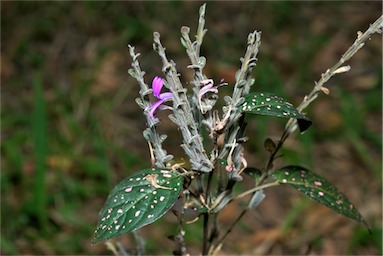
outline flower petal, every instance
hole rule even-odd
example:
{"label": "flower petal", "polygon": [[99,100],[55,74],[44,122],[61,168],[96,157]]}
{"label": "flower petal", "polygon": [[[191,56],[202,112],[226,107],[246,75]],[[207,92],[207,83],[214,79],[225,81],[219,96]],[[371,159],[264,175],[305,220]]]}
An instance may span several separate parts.
{"label": "flower petal", "polygon": [[168,100],[173,98],[173,94],[170,92],[166,92],[164,93],[163,93],[157,96],[158,99],[163,100]]}
{"label": "flower petal", "polygon": [[198,95],[199,98],[202,98],[202,96],[209,92],[215,93],[219,93],[218,92],[217,86],[214,87],[210,86],[207,86],[203,87],[203,88],[199,90]]}
{"label": "flower petal", "polygon": [[153,80],[152,84],[153,94],[155,97],[159,98],[161,89],[162,89],[164,83],[164,79],[163,79],[160,77],[156,76]]}
{"label": "flower petal", "polygon": [[159,100],[151,105],[150,104],[149,110],[150,108],[149,116],[150,118],[154,118],[154,114],[156,111],[165,100],[161,99],[162,100]]}

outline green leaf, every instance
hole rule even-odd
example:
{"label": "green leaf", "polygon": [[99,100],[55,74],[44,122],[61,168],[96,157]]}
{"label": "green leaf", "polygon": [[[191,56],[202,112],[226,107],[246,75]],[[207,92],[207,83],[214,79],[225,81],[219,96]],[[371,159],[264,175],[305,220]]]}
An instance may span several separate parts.
{"label": "green leaf", "polygon": [[300,131],[303,132],[309,128],[312,123],[306,116],[302,114],[290,103],[286,100],[282,98],[271,93],[266,93],[254,92],[256,93],[251,93],[244,97],[245,100],[240,109],[243,112],[263,115],[267,115],[279,117],[290,118],[296,118]]}
{"label": "green leaf", "polygon": [[132,231],[149,224],[155,221],[164,215],[175,203],[182,188],[183,180],[181,176],[177,173],[167,169],[154,168],[152,169],[145,169],[126,178],[117,185],[110,193],[100,213],[99,220],[92,244],[108,239],[119,236],[128,232]]}
{"label": "green leaf", "polygon": [[264,142],[264,147],[270,154],[274,153],[275,149],[276,151],[277,146],[273,140],[269,138],[267,138]]}
{"label": "green leaf", "polygon": [[258,181],[261,177],[262,175],[262,171],[260,169],[251,167],[246,167],[248,168],[245,168],[243,172],[252,177],[256,180]]}
{"label": "green leaf", "polygon": [[344,194],[338,191],[334,185],[325,179],[318,175],[302,167],[296,166],[287,166],[272,173],[271,176],[281,183],[288,184],[312,199],[326,206],[336,212],[340,214],[355,220],[356,221],[362,223],[368,227],[368,226],[359,212]]}

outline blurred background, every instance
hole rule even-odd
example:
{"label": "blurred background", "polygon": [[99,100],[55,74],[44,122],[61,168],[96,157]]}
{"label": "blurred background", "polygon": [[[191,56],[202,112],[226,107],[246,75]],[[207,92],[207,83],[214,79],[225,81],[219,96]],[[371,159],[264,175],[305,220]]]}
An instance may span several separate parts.
{"label": "blurred background", "polygon": [[[184,82],[192,80],[192,72],[185,67],[190,63],[180,42],[180,28],[184,25],[191,27],[192,39],[197,27],[200,2],[56,2],[8,1],[1,4],[1,254],[27,255],[82,254],[112,254],[103,243],[91,246],[90,242],[97,223],[98,213],[112,187],[131,173],[150,166],[147,144],[141,135],[146,121],[134,100],[138,95],[139,85],[126,73],[131,63],[127,44],[134,45],[141,54],[140,62],[149,84],[156,75],[161,75],[161,61],[152,49],[152,32],[159,31],[168,56],[174,60]],[[222,249],[221,255],[246,254],[273,255],[277,254],[356,255],[381,255],[382,195],[382,94],[382,35],[374,35],[350,61],[351,71],[334,77],[327,85],[331,92],[330,96],[322,95],[306,110],[314,125],[303,135],[296,134],[288,140],[283,150],[283,156],[275,165],[296,164],[307,167],[334,183],[354,203],[371,227],[372,235],[362,226],[306,198],[289,187],[280,186],[266,190],[266,198],[258,208],[245,216],[228,237]],[[254,75],[257,80],[252,90],[272,92],[286,98],[297,106],[326,69],[333,65],[355,40],[357,31],[365,31],[382,13],[381,3],[370,1],[304,2],[207,2],[206,34],[201,53],[207,58],[206,75],[217,82],[224,78],[231,86],[246,47],[247,35],[254,30],[262,30],[262,42]],[[277,141],[287,120],[258,116],[249,118],[245,157],[251,166],[263,167],[268,156],[262,145],[267,136]],[[177,226],[176,220],[170,212],[157,222],[141,229],[140,233],[145,240],[146,254],[171,254],[175,244],[166,237],[175,233]],[[170,136],[165,143],[166,149],[181,162],[178,132],[164,112],[160,114],[161,121],[160,130]],[[190,253],[200,253],[202,224],[199,220],[186,228],[186,240]],[[241,205],[233,203],[221,215],[222,228],[226,229],[241,211]],[[135,242],[131,233],[113,240],[121,242],[129,250],[134,250]],[[247,177],[241,186],[243,190],[252,184]],[[228,86],[220,92],[221,98],[232,89]]]}

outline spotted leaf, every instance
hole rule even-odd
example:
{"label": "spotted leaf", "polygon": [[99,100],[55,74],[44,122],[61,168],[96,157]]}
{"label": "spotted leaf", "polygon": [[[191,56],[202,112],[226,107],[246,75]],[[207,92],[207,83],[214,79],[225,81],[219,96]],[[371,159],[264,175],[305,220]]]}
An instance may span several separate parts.
{"label": "spotted leaf", "polygon": [[252,177],[257,181],[259,181],[262,175],[262,171],[259,169],[251,167],[248,167],[244,169],[244,173],[245,173]]}
{"label": "spotted leaf", "polygon": [[309,128],[312,123],[307,117],[294,108],[292,104],[288,102],[284,99],[271,93],[263,93],[255,92],[257,93],[252,93],[245,96],[245,100],[240,109],[242,112],[265,115],[288,118],[296,118],[300,131],[303,132]]}
{"label": "spotted leaf", "polygon": [[132,231],[149,224],[155,221],[164,215],[175,203],[182,188],[183,179],[178,173],[165,169],[153,168],[155,169],[145,169],[126,178],[117,185],[110,193],[100,213],[99,220],[92,244],[111,238],[116,237],[128,232]]}
{"label": "spotted leaf", "polygon": [[312,199],[328,207],[334,211],[340,214],[355,220],[356,221],[362,223],[368,227],[366,223],[359,212],[344,194],[338,191],[334,185],[325,179],[318,175],[302,167],[296,166],[288,166],[272,173],[271,176],[281,183],[288,184]]}

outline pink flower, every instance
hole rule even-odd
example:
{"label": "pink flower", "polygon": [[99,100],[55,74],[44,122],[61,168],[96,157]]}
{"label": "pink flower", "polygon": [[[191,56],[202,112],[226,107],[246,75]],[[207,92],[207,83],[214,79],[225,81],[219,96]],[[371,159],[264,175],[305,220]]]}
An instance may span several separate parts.
{"label": "pink flower", "polygon": [[173,97],[172,93],[168,92],[162,93],[160,93],[164,83],[164,79],[163,79],[160,77],[156,76],[153,80],[152,85],[153,95],[159,100],[157,101],[151,105],[149,107],[150,112],[149,113],[150,118],[154,118],[154,114],[158,108],[166,108],[166,106],[162,106],[163,103],[171,100]]}
{"label": "pink flower", "polygon": [[202,97],[204,97],[207,93],[211,92],[210,93],[218,94],[218,89],[219,87],[227,85],[228,84],[223,82],[224,80],[222,79],[220,83],[220,84],[214,86],[214,83],[212,79],[205,79],[207,80],[200,81],[200,85],[203,87],[199,90],[197,95],[201,111],[203,112],[201,113],[205,113],[207,112],[203,109],[202,102]]}
{"label": "pink flower", "polygon": [[200,83],[203,87],[199,90],[198,95],[199,100],[201,100],[201,99],[206,93],[210,92],[214,93],[218,93],[218,86],[214,86],[214,83],[212,79],[208,79],[200,82]]}

